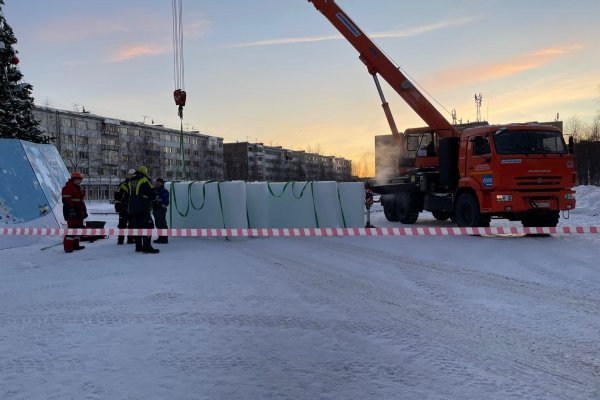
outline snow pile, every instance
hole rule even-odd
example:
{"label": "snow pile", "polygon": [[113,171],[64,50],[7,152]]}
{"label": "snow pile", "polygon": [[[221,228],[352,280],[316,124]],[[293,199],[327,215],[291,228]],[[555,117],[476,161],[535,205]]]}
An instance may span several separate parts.
{"label": "snow pile", "polygon": [[600,217],[600,187],[594,186],[579,186],[575,188],[576,192],[576,200],[577,198],[576,207],[574,213],[580,213],[588,215],[592,217]]}

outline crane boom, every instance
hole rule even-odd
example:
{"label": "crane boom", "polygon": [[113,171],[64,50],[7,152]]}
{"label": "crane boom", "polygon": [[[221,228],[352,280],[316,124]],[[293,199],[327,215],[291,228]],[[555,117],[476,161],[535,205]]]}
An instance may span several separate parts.
{"label": "crane boom", "polygon": [[376,78],[376,74],[380,74],[402,98],[423,120],[428,126],[438,134],[438,138],[451,137],[456,137],[460,134],[427,99],[406,77],[399,69],[333,0],[307,0],[313,4],[348,41],[359,52],[361,61],[366,65],[369,72]]}

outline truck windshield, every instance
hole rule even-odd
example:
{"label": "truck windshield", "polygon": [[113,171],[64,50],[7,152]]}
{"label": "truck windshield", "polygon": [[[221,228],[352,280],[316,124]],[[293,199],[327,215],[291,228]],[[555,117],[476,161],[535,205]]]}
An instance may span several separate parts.
{"label": "truck windshield", "polygon": [[500,130],[494,134],[495,149],[498,154],[563,154],[567,153],[567,149],[563,139],[561,133],[556,131],[536,130]]}

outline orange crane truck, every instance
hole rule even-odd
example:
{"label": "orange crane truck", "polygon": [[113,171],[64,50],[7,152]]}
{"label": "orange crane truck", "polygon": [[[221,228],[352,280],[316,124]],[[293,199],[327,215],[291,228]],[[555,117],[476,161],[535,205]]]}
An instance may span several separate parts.
{"label": "orange crane truck", "polygon": [[[576,201],[573,187],[576,182],[572,137],[567,145],[560,130],[555,126],[533,123],[469,126],[452,125],[442,115],[401,71],[333,0],[309,0],[352,45],[374,79],[391,132],[400,155],[396,164],[397,174],[384,184],[372,184],[371,189],[380,195],[385,215],[388,220],[414,224],[423,210],[430,211],[437,220],[445,220],[450,218],[462,227],[488,227],[492,217],[520,221],[527,227],[555,227],[562,211],[574,210]],[[427,124],[426,128],[407,129],[404,133],[399,133],[378,79],[379,74]]]}

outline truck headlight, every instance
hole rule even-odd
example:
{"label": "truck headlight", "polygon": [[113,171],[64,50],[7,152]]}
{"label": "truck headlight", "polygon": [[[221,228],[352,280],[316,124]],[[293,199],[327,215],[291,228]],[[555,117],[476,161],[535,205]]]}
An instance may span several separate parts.
{"label": "truck headlight", "polygon": [[497,201],[500,202],[508,202],[512,201],[512,195],[497,195],[496,198]]}
{"label": "truck headlight", "polygon": [[566,193],[565,195],[565,199],[568,200],[575,200],[576,198],[576,194],[574,193]]}

